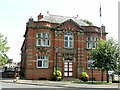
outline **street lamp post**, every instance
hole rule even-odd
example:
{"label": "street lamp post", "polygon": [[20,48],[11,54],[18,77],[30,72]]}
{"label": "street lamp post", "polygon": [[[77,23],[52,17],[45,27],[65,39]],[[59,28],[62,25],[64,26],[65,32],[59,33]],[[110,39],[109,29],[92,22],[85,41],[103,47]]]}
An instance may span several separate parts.
{"label": "street lamp post", "polygon": [[91,65],[91,69],[92,73],[91,71],[92,75],[92,85],[93,83],[93,72],[94,66],[94,62],[92,62]]}
{"label": "street lamp post", "polygon": [[[57,56],[58,51],[58,47],[56,47],[56,68],[55,66],[56,72],[56,78],[57,78],[57,58],[58,54]],[[57,79],[56,79],[56,80],[57,80]]]}
{"label": "street lamp post", "polygon": [[93,65],[92,67],[92,85],[93,83]]}

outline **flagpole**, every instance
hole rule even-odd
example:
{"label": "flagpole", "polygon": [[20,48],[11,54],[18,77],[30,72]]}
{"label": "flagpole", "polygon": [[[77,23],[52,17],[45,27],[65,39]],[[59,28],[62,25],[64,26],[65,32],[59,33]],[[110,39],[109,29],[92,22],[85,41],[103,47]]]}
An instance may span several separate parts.
{"label": "flagpole", "polygon": [[100,7],[99,9],[100,19],[100,29],[101,33],[100,31],[101,35],[101,39],[102,37],[102,23],[101,16],[102,18],[101,7],[101,2],[99,3]]}
{"label": "flagpole", "polygon": [[100,19],[100,25],[101,35],[101,39],[102,37],[102,25],[101,16]]}

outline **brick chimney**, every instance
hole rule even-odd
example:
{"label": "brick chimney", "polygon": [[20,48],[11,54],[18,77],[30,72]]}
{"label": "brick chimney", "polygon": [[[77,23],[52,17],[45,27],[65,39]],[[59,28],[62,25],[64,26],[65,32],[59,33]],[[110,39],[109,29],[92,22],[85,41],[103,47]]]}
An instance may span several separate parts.
{"label": "brick chimney", "polygon": [[102,32],[105,32],[105,26],[102,24],[101,26]]}
{"label": "brick chimney", "polygon": [[43,18],[43,14],[42,16],[41,12],[38,16],[38,21]]}

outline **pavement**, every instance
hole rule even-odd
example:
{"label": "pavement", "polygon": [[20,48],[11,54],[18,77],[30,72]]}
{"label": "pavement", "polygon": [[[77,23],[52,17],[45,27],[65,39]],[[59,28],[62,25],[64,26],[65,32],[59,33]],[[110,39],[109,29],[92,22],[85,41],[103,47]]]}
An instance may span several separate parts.
{"label": "pavement", "polygon": [[14,79],[10,78],[2,78],[1,80],[0,78],[0,82],[11,83],[24,84],[33,85],[46,86],[61,87],[76,88],[118,88],[118,83],[106,84],[85,84],[73,83],[73,81],[55,81],[41,80],[23,80],[21,79],[16,82],[13,82]]}

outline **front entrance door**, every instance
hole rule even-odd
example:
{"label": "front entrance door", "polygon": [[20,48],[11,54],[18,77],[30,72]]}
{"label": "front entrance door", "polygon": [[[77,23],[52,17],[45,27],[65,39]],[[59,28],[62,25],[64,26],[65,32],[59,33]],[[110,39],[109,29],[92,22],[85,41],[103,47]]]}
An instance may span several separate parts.
{"label": "front entrance door", "polygon": [[64,64],[64,77],[72,77],[73,75],[73,63],[68,61],[65,61]]}

